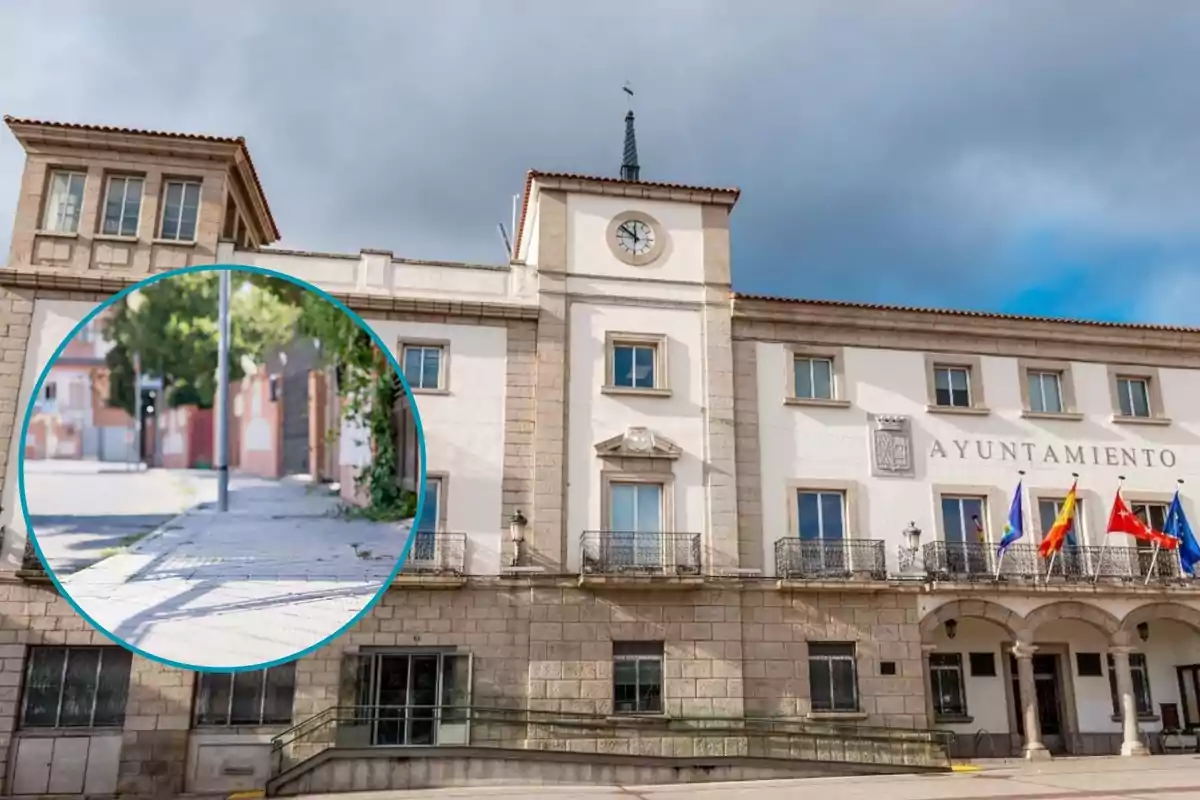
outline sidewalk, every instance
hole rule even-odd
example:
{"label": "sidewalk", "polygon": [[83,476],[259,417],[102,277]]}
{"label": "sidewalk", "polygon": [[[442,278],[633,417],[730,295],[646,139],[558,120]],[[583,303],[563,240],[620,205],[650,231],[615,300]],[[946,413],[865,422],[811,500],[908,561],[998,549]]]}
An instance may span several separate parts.
{"label": "sidewalk", "polygon": [[121,553],[60,579],[72,599],[102,628],[150,655],[183,664],[206,667],[241,667],[291,657],[333,634],[364,608],[391,573],[406,542],[411,523],[375,523],[336,517],[339,502],[327,489],[294,482],[239,477],[232,479],[228,513],[217,513],[214,503],[205,503],[176,518]]}

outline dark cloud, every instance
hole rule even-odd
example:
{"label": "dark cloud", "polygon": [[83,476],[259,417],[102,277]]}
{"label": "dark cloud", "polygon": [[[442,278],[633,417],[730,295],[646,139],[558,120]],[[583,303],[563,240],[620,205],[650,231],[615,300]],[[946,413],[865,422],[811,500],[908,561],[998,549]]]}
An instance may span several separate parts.
{"label": "dark cloud", "polygon": [[[383,247],[405,255],[492,262],[502,256],[494,223],[505,219],[528,167],[614,174],[620,159],[624,80],[635,84],[644,177],[744,188],[734,223],[736,285],[743,290],[765,293],[1198,323],[1200,314],[1175,288],[1200,283],[1200,7],[1186,0],[1087,2],[797,2],[670,0],[625,5],[533,0],[317,3],[210,2],[203,3],[107,2],[4,5],[0,18],[0,110],[26,116],[246,135],[289,246],[325,250]],[[0,219],[11,219],[22,155],[10,136],[0,146]]]}

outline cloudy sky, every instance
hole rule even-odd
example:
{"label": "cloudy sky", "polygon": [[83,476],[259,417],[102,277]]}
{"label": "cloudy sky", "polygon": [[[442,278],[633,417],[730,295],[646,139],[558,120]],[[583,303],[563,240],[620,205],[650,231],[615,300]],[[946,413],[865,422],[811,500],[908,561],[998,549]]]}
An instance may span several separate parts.
{"label": "cloudy sky", "polygon": [[[551,0],[379,0],[169,3],[131,0],[37,3],[0,0],[0,112],[21,116],[246,136],[288,247],[336,251],[383,247],[405,256],[495,262],[504,257],[494,225],[505,220],[528,167],[615,175],[620,162],[625,80],[635,86],[643,178],[742,187],[733,225],[735,289],[759,293],[1200,325],[1200,3],[1183,0],[975,0],[790,0],[639,0],[638,4]],[[0,137],[0,247],[5,254],[23,154],[5,130]]]}

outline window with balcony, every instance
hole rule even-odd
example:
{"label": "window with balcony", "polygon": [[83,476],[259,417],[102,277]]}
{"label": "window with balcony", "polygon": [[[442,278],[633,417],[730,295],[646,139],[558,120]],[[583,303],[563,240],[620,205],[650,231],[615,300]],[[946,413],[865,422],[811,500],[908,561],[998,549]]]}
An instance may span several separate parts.
{"label": "window with balcony", "polygon": [[46,232],[68,234],[78,233],[86,177],[85,173],[73,171],[56,171],[51,174],[43,217],[42,230]]}
{"label": "window with balcony", "polygon": [[159,238],[169,241],[184,242],[195,242],[201,193],[201,183],[197,181],[171,180],[165,183],[163,191],[163,202]]}
{"label": "window with balcony", "polygon": [[[1074,509],[1072,523],[1065,536],[1062,547],[1055,561],[1054,574],[1075,577],[1082,576],[1086,570],[1086,560],[1084,552],[1081,548],[1086,544],[1083,507],[1083,498],[1077,498]],[[1039,541],[1047,535],[1061,512],[1065,503],[1065,497],[1038,497],[1036,500],[1038,512],[1040,533]]]}
{"label": "window with balcony", "polygon": [[[1130,509],[1137,518],[1155,531],[1163,532],[1170,504],[1155,502],[1130,502]],[[1170,569],[1171,564],[1170,558],[1160,553],[1158,559],[1154,559],[1154,546],[1149,542],[1139,539],[1132,539],[1137,552],[1138,568],[1138,574],[1144,576],[1150,572],[1153,563],[1157,569]]]}
{"label": "window with balcony", "polygon": [[295,662],[265,669],[230,673],[201,672],[197,677],[196,722],[197,726],[253,726],[291,723],[295,683]]}
{"label": "window with balcony", "polygon": [[664,652],[662,642],[613,642],[613,709],[616,714],[661,714],[663,710],[663,673]]}
{"label": "window with balcony", "polygon": [[644,482],[614,482],[609,484],[609,496],[610,513],[609,517],[610,555],[616,566],[647,568],[662,566],[664,561],[663,516],[664,485],[660,483]]}
{"label": "window with balcony", "polygon": [[811,708],[812,712],[855,712],[859,711],[855,646],[851,643],[810,642],[808,646],[808,658]]}
{"label": "window with balcony", "polygon": [[402,364],[405,380],[413,391],[437,391],[446,389],[445,376],[445,346],[440,344],[409,344],[402,345]]}
{"label": "window with balcony", "polygon": [[930,672],[931,688],[935,715],[940,718],[963,718],[968,716],[962,658],[960,653],[930,653]]}
{"label": "window with balcony", "polygon": [[436,554],[437,534],[442,531],[442,513],[443,477],[427,477],[425,484],[425,493],[420,517],[417,521],[415,537],[410,555],[412,561],[420,563],[435,561]]}
{"label": "window with balcony", "polygon": [[105,235],[137,237],[143,188],[143,179],[139,177],[125,176],[110,176],[107,181],[105,202],[101,233]]}
{"label": "window with balcony", "polygon": [[83,728],[120,727],[124,724],[131,665],[131,652],[118,646],[74,647],[36,646],[28,650],[20,724],[26,728]]}
{"label": "window with balcony", "polygon": [[941,500],[941,519],[944,538],[946,563],[942,567],[952,573],[965,574],[977,574],[989,571],[988,558],[990,551],[987,527],[987,498],[982,496],[942,495]]}

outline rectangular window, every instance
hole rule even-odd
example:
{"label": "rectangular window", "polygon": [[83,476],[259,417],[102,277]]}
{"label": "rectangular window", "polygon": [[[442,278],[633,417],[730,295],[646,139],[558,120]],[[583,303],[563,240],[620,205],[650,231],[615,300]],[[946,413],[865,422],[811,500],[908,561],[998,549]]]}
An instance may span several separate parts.
{"label": "rectangular window", "polygon": [[1117,377],[1117,383],[1119,407],[1121,416],[1128,417],[1148,418],[1151,416],[1150,409],[1150,401],[1149,382],[1146,378],[1128,377]]}
{"label": "rectangular window", "polygon": [[[1154,711],[1149,682],[1147,664],[1145,655],[1141,653],[1129,653],[1129,660],[1137,712],[1139,716],[1152,716]],[[1122,716],[1120,697],[1118,691],[1115,664],[1112,654],[1107,654],[1107,661],[1111,700],[1114,716]]]}
{"label": "rectangular window", "polygon": [[969,663],[972,677],[997,677],[995,654],[990,652],[976,652],[969,654]]}
{"label": "rectangular window", "polygon": [[932,695],[935,713],[939,717],[967,717],[967,711],[961,654],[931,653],[930,658],[930,671]]}
{"label": "rectangular window", "polygon": [[854,643],[832,643],[810,642],[808,648],[809,675],[811,706],[813,712],[858,712],[857,677]]}
{"label": "rectangular window", "polygon": [[28,655],[22,711],[22,726],[28,728],[73,728],[120,727],[124,724],[131,665],[131,653],[120,646],[96,647],[31,647]]}
{"label": "rectangular window", "polygon": [[613,711],[618,714],[658,714],[663,712],[663,646],[661,642],[613,642]]}
{"label": "rectangular window", "polygon": [[107,184],[102,233],[106,235],[137,236],[143,186],[143,180],[137,177],[121,176],[110,176]]}
{"label": "rectangular window", "polygon": [[655,483],[619,483],[615,482],[610,484],[610,509],[609,526],[611,531],[621,533],[659,534],[663,532],[663,485]]}
{"label": "rectangular window", "polygon": [[638,389],[656,389],[656,364],[658,352],[657,345],[645,343],[628,343],[617,341],[612,344],[612,368],[611,385],[615,387]]}
{"label": "rectangular window", "polygon": [[938,407],[970,408],[972,404],[970,384],[970,368],[959,366],[934,366],[935,402]]}
{"label": "rectangular window", "polygon": [[1090,653],[1080,652],[1076,653],[1077,673],[1080,677],[1103,677],[1104,673],[1102,667],[1101,653]]}
{"label": "rectangular window", "polygon": [[988,540],[986,528],[986,498],[973,496],[947,496],[941,498],[943,529],[946,543],[973,545],[986,544]]}
{"label": "rectangular window", "polygon": [[195,240],[196,228],[200,201],[201,187],[200,182],[175,180],[165,183],[163,198],[164,198],[160,232],[160,238],[165,240],[190,242]]}
{"label": "rectangular window", "polygon": [[434,345],[404,345],[403,350],[403,366],[405,378],[411,389],[437,390],[443,388],[442,377],[443,347]]}
{"label": "rectangular window", "polygon": [[266,669],[233,673],[204,672],[198,675],[196,710],[196,725],[201,726],[221,726],[291,724],[295,681],[295,662]]}
{"label": "rectangular window", "polygon": [[1041,413],[1063,413],[1061,374],[1057,372],[1029,370],[1027,374],[1028,393],[1031,411]]}
{"label": "rectangular window", "polygon": [[410,557],[413,561],[423,562],[433,560],[436,554],[436,535],[441,529],[441,513],[442,479],[438,477],[427,477],[425,485],[425,495],[420,517],[417,524],[417,532],[413,544]]}
{"label": "rectangular window", "polygon": [[[1061,512],[1066,498],[1040,498],[1037,500],[1042,539],[1048,534],[1058,516]],[[1076,547],[1083,544],[1083,516],[1082,501],[1077,499],[1074,510],[1072,524],[1066,535],[1063,547]]]}
{"label": "rectangular window", "polygon": [[51,174],[48,196],[45,207],[42,229],[47,232],[64,233],[77,233],[79,225],[86,176],[83,172],[57,171]]}
{"label": "rectangular window", "polygon": [[794,387],[795,397],[801,399],[833,400],[834,394],[833,361],[826,358],[798,357],[794,359]]}
{"label": "rectangular window", "polygon": [[56,400],[57,394],[57,383],[46,383],[44,387],[44,399],[47,401],[52,401]]}
{"label": "rectangular window", "polygon": [[801,540],[842,541],[845,537],[845,496],[843,492],[829,491],[810,491],[800,490],[797,494],[799,536]]}

